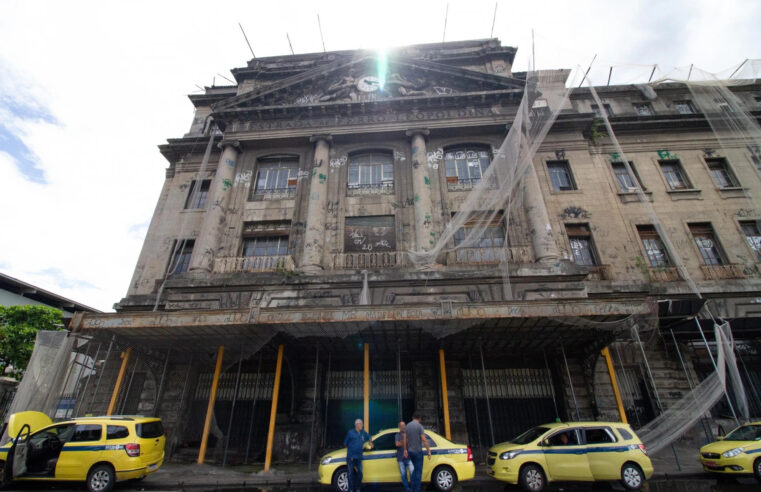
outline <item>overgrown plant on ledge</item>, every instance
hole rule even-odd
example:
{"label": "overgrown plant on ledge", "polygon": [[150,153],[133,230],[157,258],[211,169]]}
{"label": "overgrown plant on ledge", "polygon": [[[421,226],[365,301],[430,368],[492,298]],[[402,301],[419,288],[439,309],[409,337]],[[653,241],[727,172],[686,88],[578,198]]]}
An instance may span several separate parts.
{"label": "overgrown plant on ledge", "polygon": [[602,120],[599,118],[595,118],[592,123],[589,134],[589,139],[592,145],[598,145],[600,139],[608,137],[607,131],[602,129]]}

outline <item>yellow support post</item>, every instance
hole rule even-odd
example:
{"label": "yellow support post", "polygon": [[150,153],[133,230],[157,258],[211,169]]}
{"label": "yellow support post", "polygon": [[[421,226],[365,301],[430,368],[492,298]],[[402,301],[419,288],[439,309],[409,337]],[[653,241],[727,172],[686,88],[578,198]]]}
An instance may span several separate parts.
{"label": "yellow support post", "polygon": [[370,388],[370,374],[369,351],[369,344],[365,342],[364,347],[364,428],[366,432],[370,433],[369,420],[369,410]]}
{"label": "yellow support post", "polygon": [[274,440],[274,435],[278,402],[280,381],[281,377],[284,346],[281,344],[278,348],[275,376],[272,397],[270,418],[267,439],[265,460],[264,469],[265,471],[269,470],[271,465],[272,451]]}
{"label": "yellow support post", "polygon": [[110,416],[115,409],[121,387],[131,355],[132,350],[129,346],[126,351],[122,353],[122,362],[117,378],[113,391],[111,399],[107,410],[106,415]]}
{"label": "yellow support post", "polygon": [[614,395],[621,421],[624,423],[628,423],[619,389],[610,354],[609,348],[606,347],[600,351],[606,362],[607,367],[613,390]]}
{"label": "yellow support post", "polygon": [[445,353],[443,349],[439,349],[439,355],[441,382],[443,404],[444,418],[445,436],[447,440],[451,440],[450,417],[449,413],[448,396],[445,362]]}
{"label": "yellow support post", "polygon": [[224,354],[224,346],[220,346],[218,350],[215,369],[211,387],[202,437],[197,460],[197,464],[204,464],[205,456],[208,442],[208,437],[212,420],[218,385]]}

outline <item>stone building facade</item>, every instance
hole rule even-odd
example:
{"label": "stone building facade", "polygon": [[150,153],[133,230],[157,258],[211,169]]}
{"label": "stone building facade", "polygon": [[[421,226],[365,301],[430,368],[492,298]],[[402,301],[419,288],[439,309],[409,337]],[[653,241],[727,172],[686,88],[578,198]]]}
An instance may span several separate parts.
{"label": "stone building facade", "polygon": [[[511,71],[515,50],[492,39],[402,47],[383,58],[372,52],[344,51],[252,59],[245,67],[232,70],[238,84],[211,88],[190,98],[197,111],[189,132],[159,147],[170,166],[127,296],[116,305],[117,314],[75,316],[74,330],[112,343],[101,384],[88,390],[86,411],[138,411],[163,416],[173,454],[195,458],[208,441],[207,460],[229,463],[264,459],[270,414],[274,409],[274,460],[311,460],[321,449],[337,447],[354,418],[365,416],[371,433],[421,412],[424,425],[481,450],[530,426],[557,419],[620,419],[601,348],[609,347],[628,419],[636,426],[654,417],[707,373],[707,351],[698,344],[694,318],[707,297],[719,316],[736,321],[736,338],[745,340],[748,381],[759,382],[756,306],[761,298],[759,212],[752,204],[761,187],[761,164],[748,147],[718,149],[710,128],[681,84],[664,85],[653,102],[634,86],[598,87],[605,108],[597,108],[588,89],[574,89],[523,181],[524,194],[487,229],[480,244],[439,255],[434,265],[414,266],[407,252],[431,248],[482,176],[505,137],[522,97],[527,74]],[[635,187],[641,186],[704,298],[699,300],[667,255]],[[596,111],[606,110],[637,175],[629,175],[600,126]],[[761,84],[734,90],[757,118]],[[640,321],[641,345],[632,341],[628,319]],[[558,70],[545,73],[563,87],[569,72]],[[119,369],[131,385],[113,391]],[[221,361],[221,377],[213,384],[215,363]],[[506,284],[499,263],[507,266],[510,282]]]}

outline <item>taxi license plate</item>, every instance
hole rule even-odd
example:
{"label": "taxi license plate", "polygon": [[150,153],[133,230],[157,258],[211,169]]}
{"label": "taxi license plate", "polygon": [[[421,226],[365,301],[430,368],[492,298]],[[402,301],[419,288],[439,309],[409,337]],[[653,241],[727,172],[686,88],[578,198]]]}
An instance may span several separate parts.
{"label": "taxi license plate", "polygon": [[706,460],[705,465],[711,467],[716,467],[717,465],[718,464],[714,461],[707,461]]}
{"label": "taxi license plate", "polygon": [[157,468],[157,464],[153,464],[148,466],[148,470],[151,471],[155,470]]}

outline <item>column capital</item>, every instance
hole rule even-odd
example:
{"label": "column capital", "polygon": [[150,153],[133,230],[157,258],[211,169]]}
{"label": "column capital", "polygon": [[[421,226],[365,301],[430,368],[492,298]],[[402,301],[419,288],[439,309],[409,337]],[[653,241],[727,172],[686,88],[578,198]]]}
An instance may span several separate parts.
{"label": "column capital", "polygon": [[311,143],[315,143],[322,140],[323,141],[328,142],[326,143],[331,144],[333,140],[332,135],[326,134],[323,134],[319,135],[314,135],[309,137],[310,144]]}
{"label": "column capital", "polygon": [[220,150],[224,150],[228,147],[232,147],[239,151],[241,150],[241,145],[239,140],[231,139],[224,139],[218,143],[217,146]]}
{"label": "column capital", "polygon": [[430,130],[426,128],[414,128],[406,131],[406,136],[411,137],[415,136],[416,135],[421,135],[425,137],[429,136],[430,132]]}

